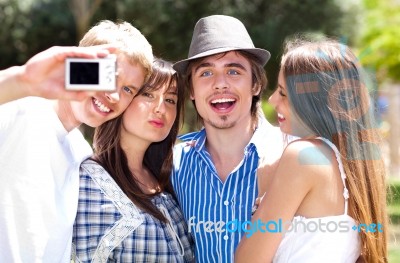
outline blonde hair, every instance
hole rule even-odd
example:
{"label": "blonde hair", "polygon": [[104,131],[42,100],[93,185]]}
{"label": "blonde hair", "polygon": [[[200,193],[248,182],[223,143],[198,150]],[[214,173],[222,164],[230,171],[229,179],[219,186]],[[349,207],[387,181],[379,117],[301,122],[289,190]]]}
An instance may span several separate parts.
{"label": "blonde hair", "polygon": [[145,70],[145,81],[147,81],[152,72],[153,53],[151,45],[140,31],[131,24],[125,21],[113,22],[109,20],[102,20],[90,29],[83,37],[79,43],[79,46],[90,46],[108,44],[113,44],[117,45],[119,53],[125,55],[130,63],[132,64],[139,63]]}
{"label": "blonde hair", "polygon": [[291,106],[293,111],[314,134],[331,140],[339,150],[347,178],[346,182],[349,190],[349,213],[359,224],[381,224],[383,231],[377,231],[373,232],[366,230],[360,232],[362,244],[361,251],[361,257],[366,263],[387,262],[387,241],[388,219],[386,208],[386,193],[385,170],[379,147],[380,137],[374,118],[373,105],[370,98],[368,86],[371,82],[359,63],[356,57],[347,46],[333,40],[308,41],[298,38],[287,43],[285,52],[282,59],[281,68],[286,81]]}

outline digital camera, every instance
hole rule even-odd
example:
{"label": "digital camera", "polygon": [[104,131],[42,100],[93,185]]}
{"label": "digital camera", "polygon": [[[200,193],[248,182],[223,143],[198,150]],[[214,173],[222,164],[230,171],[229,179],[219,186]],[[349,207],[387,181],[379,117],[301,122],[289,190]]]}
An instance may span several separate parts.
{"label": "digital camera", "polygon": [[117,69],[116,56],[114,55],[110,55],[103,58],[88,59],[84,58],[67,58],[65,61],[66,74],[65,81],[65,86],[67,90],[82,90],[105,91],[114,91],[116,88],[116,67]]}

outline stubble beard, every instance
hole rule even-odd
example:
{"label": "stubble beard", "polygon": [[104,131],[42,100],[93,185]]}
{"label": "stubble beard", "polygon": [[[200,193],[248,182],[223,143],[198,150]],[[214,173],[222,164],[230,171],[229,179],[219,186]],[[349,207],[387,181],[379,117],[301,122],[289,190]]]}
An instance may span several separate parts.
{"label": "stubble beard", "polygon": [[235,124],[235,122],[228,122],[228,116],[226,115],[224,115],[219,117],[220,119],[221,120],[216,122],[209,120],[207,120],[207,123],[212,127],[218,129],[225,129],[232,128]]}

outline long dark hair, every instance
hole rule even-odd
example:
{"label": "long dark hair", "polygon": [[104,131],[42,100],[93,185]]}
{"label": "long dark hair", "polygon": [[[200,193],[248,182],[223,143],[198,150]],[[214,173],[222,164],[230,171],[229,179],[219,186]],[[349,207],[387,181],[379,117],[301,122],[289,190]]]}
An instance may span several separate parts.
{"label": "long dark hair", "polygon": [[[141,209],[162,221],[167,222],[164,216],[151,201],[151,198],[159,193],[151,194],[144,193],[129,168],[127,158],[125,153],[121,147],[121,139],[120,130],[122,122],[122,115],[114,119],[109,121],[95,129],[94,140],[93,144],[95,153],[93,159],[104,167],[131,201]],[[177,114],[173,125],[168,135],[163,141],[152,143],[145,153],[143,162],[146,167],[158,181],[161,191],[165,191],[173,194],[170,178],[172,167],[173,147],[180,128],[181,119],[184,103],[184,92],[180,77],[172,68],[172,63],[159,59],[155,59],[153,66],[153,72],[149,79],[138,92],[135,97],[147,92],[157,90],[166,84],[170,87],[177,86],[178,97],[177,104]]]}
{"label": "long dark hair", "polygon": [[[329,139],[335,144],[340,153],[346,175],[349,193],[349,210],[353,218],[360,223],[365,224],[379,223],[387,230],[388,220],[386,210],[386,196],[385,169],[379,149],[379,133],[374,118],[373,102],[370,98],[368,86],[371,82],[369,77],[363,70],[356,57],[348,47],[334,40],[309,41],[305,39],[299,38],[288,41],[282,60],[281,69],[285,78],[289,97],[293,112],[313,134]],[[362,256],[365,262],[387,262],[387,231],[379,231],[373,232],[361,231],[360,235],[362,243]]]}

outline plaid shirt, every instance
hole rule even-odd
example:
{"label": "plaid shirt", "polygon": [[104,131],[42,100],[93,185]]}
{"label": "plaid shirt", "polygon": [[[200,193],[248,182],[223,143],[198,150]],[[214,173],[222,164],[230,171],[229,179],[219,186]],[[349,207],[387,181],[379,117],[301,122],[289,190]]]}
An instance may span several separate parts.
{"label": "plaid shirt", "polygon": [[73,233],[73,253],[72,258],[77,262],[188,262],[194,261],[191,238],[181,212],[176,202],[170,194],[162,193],[154,197],[152,201],[163,213],[170,222],[166,224],[136,207],[117,185],[110,175],[98,164],[87,159],[81,166],[80,173],[80,186],[78,210]]}

